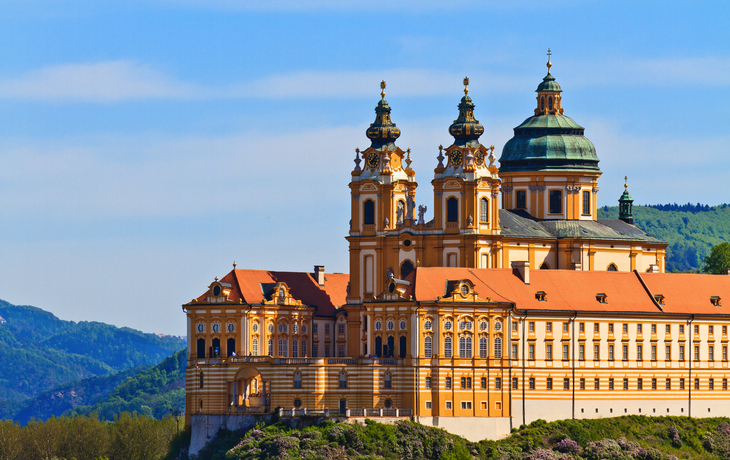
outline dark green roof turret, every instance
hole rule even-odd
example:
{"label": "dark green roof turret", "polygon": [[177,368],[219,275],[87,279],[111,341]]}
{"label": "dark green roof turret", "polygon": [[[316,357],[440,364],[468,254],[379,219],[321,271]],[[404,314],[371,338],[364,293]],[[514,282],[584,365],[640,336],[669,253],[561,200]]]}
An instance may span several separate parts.
{"label": "dark green roof turret", "polygon": [[562,92],[560,85],[556,82],[555,78],[549,73],[544,77],[542,82],[538,86],[536,92],[547,91]]}
{"label": "dark green roof turret", "polygon": [[627,178],[625,175],[625,188],[619,200],[619,220],[623,221],[630,224],[633,224],[632,204],[634,200],[631,197],[627,189]]}
{"label": "dark green roof turret", "polygon": [[455,139],[455,144],[461,146],[475,147],[479,145],[478,139],[484,133],[484,128],[474,116],[474,110],[475,106],[468,94],[468,88],[469,80],[466,76],[463,82],[465,86],[464,92],[464,96],[461,100],[458,106],[459,110],[459,114],[457,118],[449,128],[449,132]]}
{"label": "dark green roof turret", "polygon": [[383,80],[380,85],[381,87],[381,99],[375,109],[376,113],[376,119],[366,131],[367,138],[371,139],[371,148],[379,149],[385,146],[389,146],[393,145],[396,139],[400,136],[401,132],[392,121],[390,115],[391,109],[384,98],[385,94],[384,90],[386,85]]}

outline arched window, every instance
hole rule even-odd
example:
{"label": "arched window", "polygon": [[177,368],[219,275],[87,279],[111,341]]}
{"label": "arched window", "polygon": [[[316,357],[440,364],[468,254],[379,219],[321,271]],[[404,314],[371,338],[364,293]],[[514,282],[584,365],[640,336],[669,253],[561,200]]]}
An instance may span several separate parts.
{"label": "arched window", "polygon": [[233,355],[234,354],[236,345],[235,344],[235,338],[228,338],[227,341],[227,356],[229,357]]}
{"label": "arched window", "polygon": [[294,374],[294,388],[301,388],[302,386],[302,378],[301,373],[300,371],[296,371]]}
{"label": "arched window", "polygon": [[278,346],[279,351],[278,355],[282,357],[287,357],[288,353],[288,345],[287,340],[283,339],[279,339]]}
{"label": "arched window", "polygon": [[612,263],[608,266],[607,271],[618,271],[617,266],[613,263]]}
{"label": "arched window", "polygon": [[273,339],[269,338],[271,339],[268,339],[268,354],[269,356],[273,356]]}
{"label": "arched window", "polygon": [[307,357],[307,343],[306,339],[302,339],[301,345],[301,349],[302,357]]}
{"label": "arched window", "polygon": [[252,355],[254,356],[258,356],[258,339],[256,338],[254,338],[252,342]]}
{"label": "arched window", "polygon": [[388,357],[392,358],[394,355],[394,344],[395,340],[393,336],[389,336],[387,340],[388,348],[388,352],[386,357]]}
{"label": "arched window", "polygon": [[540,98],[540,110],[544,110],[545,103],[544,96]]}
{"label": "arched window", "polygon": [[454,197],[447,198],[447,222],[452,223],[458,222],[458,199]]}
{"label": "arched window", "polygon": [[347,388],[347,375],[345,371],[341,371],[339,375],[339,388]]}
{"label": "arched window", "polygon": [[405,279],[414,269],[413,263],[409,260],[405,260],[401,266],[400,273],[400,277],[401,279]]}
{"label": "arched window", "polygon": [[424,340],[424,352],[425,358],[432,358],[432,339],[430,336],[426,336]]}
{"label": "arched window", "polygon": [[376,356],[380,358],[382,355],[382,337],[376,337],[375,342],[375,352]]}
{"label": "arched window", "polygon": [[446,337],[444,340],[444,357],[448,359],[452,358],[452,341],[451,337]]}
{"label": "arched window", "polygon": [[274,332],[274,327],[273,323],[269,323],[268,326],[268,333],[270,334]]}
{"label": "arched window", "polygon": [[363,214],[364,222],[363,220],[364,225],[373,225],[375,222],[375,210],[374,201],[370,200],[366,200],[363,205]]}
{"label": "arched window", "polygon": [[500,337],[495,337],[494,342],[494,357],[499,360],[502,356],[502,341]]}
{"label": "arched window", "polygon": [[201,338],[200,337],[197,341],[197,358],[200,359],[204,359],[205,357],[205,339]]}
{"label": "arched window", "polygon": [[392,387],[391,374],[390,372],[385,372],[384,377],[384,388],[389,389]]}
{"label": "arched window", "polygon": [[471,359],[473,355],[472,354],[472,337],[467,335],[466,340],[466,357],[467,359]]}
{"label": "arched window", "polygon": [[407,340],[405,336],[401,336],[399,340],[399,354],[400,358],[405,358],[407,350],[406,346],[407,344]]}
{"label": "arched window", "polygon": [[466,338],[462,335],[459,339],[459,357],[463,359],[466,358]]}
{"label": "arched window", "polygon": [[204,388],[204,376],[203,372],[200,372],[200,377],[199,375],[200,383],[200,387],[201,389]]}
{"label": "arched window", "polygon": [[219,358],[220,356],[220,339],[216,338],[212,340],[212,349],[213,353],[212,357]]}
{"label": "arched window", "polygon": [[553,98],[551,97],[549,97],[548,102],[549,110],[553,110]]}
{"label": "arched window", "polygon": [[487,357],[487,348],[488,350],[487,343],[487,338],[485,337],[480,337],[479,342],[479,347],[480,359],[486,359]]}
{"label": "arched window", "polygon": [[480,200],[480,221],[483,223],[488,223],[489,219],[489,210],[488,201],[485,197]]}
{"label": "arched window", "polygon": [[298,356],[298,342],[296,339],[292,341],[292,356],[293,358],[297,358]]}

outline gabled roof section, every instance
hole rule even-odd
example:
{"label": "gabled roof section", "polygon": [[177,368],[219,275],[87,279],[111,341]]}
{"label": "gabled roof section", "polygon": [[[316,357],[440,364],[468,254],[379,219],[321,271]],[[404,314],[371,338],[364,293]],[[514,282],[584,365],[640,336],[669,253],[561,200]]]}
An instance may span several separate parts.
{"label": "gabled roof section", "polygon": [[[238,269],[234,269],[221,279],[221,283],[231,283],[232,287],[228,300],[236,303],[261,304],[266,300],[270,300],[273,286],[280,282],[286,283],[293,298],[300,301],[305,305],[316,307],[318,315],[334,315],[336,309],[346,303],[347,290],[349,282],[349,275],[337,273],[325,274],[324,286],[319,286],[312,273]],[[207,292],[195,299],[199,302],[204,302],[207,296]]]}

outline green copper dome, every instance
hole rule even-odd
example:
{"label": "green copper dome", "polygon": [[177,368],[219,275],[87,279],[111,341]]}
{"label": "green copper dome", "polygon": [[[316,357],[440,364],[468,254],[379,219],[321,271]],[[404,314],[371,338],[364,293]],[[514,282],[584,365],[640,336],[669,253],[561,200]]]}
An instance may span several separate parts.
{"label": "green copper dome", "polygon": [[549,91],[562,92],[560,85],[556,82],[555,78],[549,73],[543,78],[543,80],[538,86],[536,92],[545,91]]}
{"label": "green copper dome", "polygon": [[[459,110],[459,114],[457,118],[449,128],[449,132],[455,139],[455,144],[462,147],[466,146],[473,147],[479,145],[478,139],[484,132],[484,128],[474,116],[474,104],[469,96],[466,93],[458,106]],[[468,79],[465,79],[465,85],[468,84]]]}
{"label": "green copper dome", "polygon": [[392,148],[395,141],[401,134],[400,129],[396,127],[396,124],[392,122],[390,115],[391,109],[384,98],[385,81],[381,82],[381,99],[375,109],[376,115],[375,120],[366,131],[367,138],[371,139],[371,148],[379,149],[385,146],[390,146]]}

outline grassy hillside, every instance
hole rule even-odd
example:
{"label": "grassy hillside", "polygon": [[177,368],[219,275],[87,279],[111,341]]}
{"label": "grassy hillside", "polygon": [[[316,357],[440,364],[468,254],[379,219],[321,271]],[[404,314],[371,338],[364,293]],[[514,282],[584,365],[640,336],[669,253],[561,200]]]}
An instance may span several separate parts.
{"label": "grassy hillside", "polygon": [[71,382],[114,373],[138,366],[146,366],[156,364],[185,345],[185,340],[174,337],[161,337],[127,328],[120,328],[102,323],[63,321],[46,311],[30,306],[16,306],[0,300],[0,314],[7,322],[0,325],[0,361],[4,370],[0,375],[0,419],[13,417],[18,411],[28,407],[28,399],[39,395],[43,392]]}
{"label": "grassy hillside", "polygon": [[[300,430],[290,429],[281,422],[267,427],[260,426],[245,433],[222,432],[198,456],[198,460],[271,459],[301,458],[307,459],[451,459],[556,460],[584,459],[589,460],[675,460],[679,458],[714,460],[730,458],[730,424],[726,418],[694,419],[683,417],[660,417],[627,416],[623,417],[589,420],[569,420],[550,423],[537,421],[528,426],[517,429],[506,439],[473,443],[439,429],[404,421],[391,425],[384,425],[368,420],[365,426],[326,422]],[[171,452],[167,457],[173,459],[177,452]]]}
{"label": "grassy hillside", "polygon": [[[713,245],[730,240],[730,205],[725,204],[713,207],[702,205],[683,205],[633,206],[634,223],[646,232],[665,241],[669,244],[667,255],[667,271],[696,271],[701,269],[703,259],[709,252]],[[598,219],[618,219],[618,207],[601,207],[598,213]]]}

